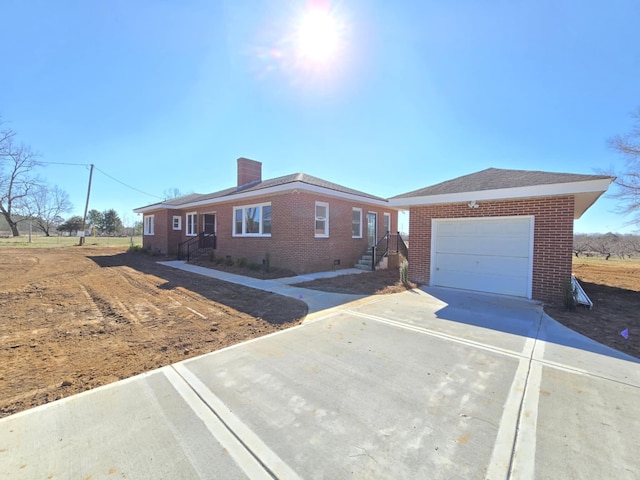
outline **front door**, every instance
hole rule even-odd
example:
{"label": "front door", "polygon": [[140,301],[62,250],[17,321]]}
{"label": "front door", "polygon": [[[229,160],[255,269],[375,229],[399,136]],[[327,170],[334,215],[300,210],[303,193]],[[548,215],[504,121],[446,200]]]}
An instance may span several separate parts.
{"label": "front door", "polygon": [[216,248],[216,241],[215,232],[216,222],[216,218],[215,214],[203,214],[203,235],[200,241],[200,248]]}
{"label": "front door", "polygon": [[367,230],[368,244],[370,247],[377,245],[377,214],[374,212],[368,212],[367,217]]}
{"label": "front door", "polygon": [[215,234],[215,214],[205,214],[203,215],[204,219],[203,232],[206,234]]}

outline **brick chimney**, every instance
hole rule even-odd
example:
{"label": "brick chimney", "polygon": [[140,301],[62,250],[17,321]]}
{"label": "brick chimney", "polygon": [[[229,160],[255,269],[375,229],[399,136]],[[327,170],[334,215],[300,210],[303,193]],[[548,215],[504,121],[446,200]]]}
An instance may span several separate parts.
{"label": "brick chimney", "polygon": [[240,187],[252,183],[258,183],[262,181],[262,163],[257,161],[241,157],[237,159],[237,186]]}

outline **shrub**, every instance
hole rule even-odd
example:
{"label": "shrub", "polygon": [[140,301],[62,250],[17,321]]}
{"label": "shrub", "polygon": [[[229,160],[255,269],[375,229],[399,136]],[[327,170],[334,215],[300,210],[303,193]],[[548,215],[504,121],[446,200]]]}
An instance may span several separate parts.
{"label": "shrub", "polygon": [[576,310],[577,301],[576,300],[577,294],[577,290],[572,283],[571,278],[567,278],[563,283],[563,303],[566,310],[572,311]]}
{"label": "shrub", "polygon": [[400,268],[400,279],[403,284],[409,283],[408,282],[408,268],[409,264],[407,260],[406,259],[401,263]]}
{"label": "shrub", "polygon": [[244,257],[240,257],[236,259],[236,265],[239,267],[246,267],[248,264],[248,259]]}

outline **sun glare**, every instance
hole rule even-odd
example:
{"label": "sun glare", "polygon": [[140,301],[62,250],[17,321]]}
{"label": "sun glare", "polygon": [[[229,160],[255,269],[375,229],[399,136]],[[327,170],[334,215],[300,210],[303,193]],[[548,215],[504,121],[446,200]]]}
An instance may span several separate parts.
{"label": "sun glare", "polygon": [[328,9],[322,8],[312,8],[307,10],[298,27],[297,36],[297,45],[299,55],[304,58],[315,63],[324,63],[332,59],[337,53],[340,46],[342,29],[340,22],[334,17]]}

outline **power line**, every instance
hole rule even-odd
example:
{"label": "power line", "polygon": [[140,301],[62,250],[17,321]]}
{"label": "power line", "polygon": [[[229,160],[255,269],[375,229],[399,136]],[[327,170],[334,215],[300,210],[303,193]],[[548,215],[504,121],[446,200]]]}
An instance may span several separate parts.
{"label": "power line", "polygon": [[[95,170],[99,171],[101,173],[112,180],[128,188],[148,196],[162,200],[166,198],[152,194],[143,191],[125,183],[118,179],[108,174],[100,169],[94,165]],[[38,161],[40,163],[47,164],[62,165],[81,166],[90,167],[91,164],[64,162]]]}
{"label": "power line", "polygon": [[162,200],[164,200],[164,198],[159,196],[148,193],[131,186],[119,180],[103,171],[97,167],[95,167],[95,169],[104,175],[122,185],[133,190],[143,194],[149,196]]}
{"label": "power line", "polygon": [[48,161],[38,160],[38,163],[47,164],[63,165],[82,166],[90,166],[90,164],[79,163],[61,162],[54,162]]}

